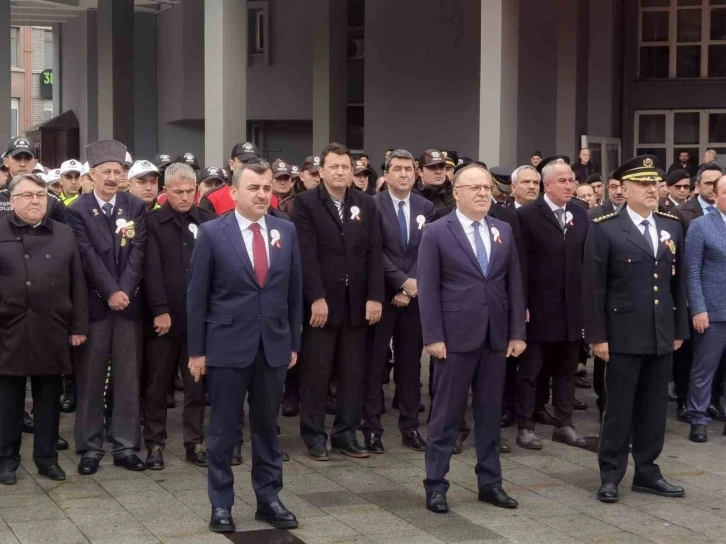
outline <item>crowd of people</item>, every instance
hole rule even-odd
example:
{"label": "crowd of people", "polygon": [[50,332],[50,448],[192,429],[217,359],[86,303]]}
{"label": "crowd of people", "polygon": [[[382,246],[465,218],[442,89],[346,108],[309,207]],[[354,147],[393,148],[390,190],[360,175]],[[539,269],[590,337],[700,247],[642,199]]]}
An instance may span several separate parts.
{"label": "crowd of people", "polygon": [[[461,452],[471,431],[465,418],[471,390],[479,500],[507,509],[519,504],[503,490],[500,454],[511,450],[500,430],[516,424],[518,447],[540,451],[543,426],[553,426],[551,440],[582,449],[588,445],[573,424],[573,411],[588,406],[575,398],[576,387],[590,387],[584,363],[594,355],[592,382],[602,425],[598,456],[601,478],[598,500],[617,503],[631,441],[635,468],[632,490],[679,498],[685,489],[667,483],[656,462],[663,446],[668,397],[678,401],[678,418],[691,424],[690,440],[705,443],[710,419],[726,421],[721,401],[726,358],[726,232],[726,177],[710,149],[697,169],[685,153],[664,173],[653,155],[637,156],[604,176],[584,148],[573,165],[565,154],[542,158],[541,152],[513,171],[439,149],[427,149],[417,158],[404,149],[388,149],[379,176],[365,154],[354,158],[348,148],[333,142],[297,167],[278,157],[269,163],[252,142],[235,144],[228,165],[202,168],[193,153],[134,161],[122,142],[102,140],[86,146],[86,163],[72,157],[54,171],[43,168],[29,139],[12,138],[3,157],[0,196],[0,485],[16,484],[22,432],[34,432],[33,459],[41,476],[64,481],[57,451],[69,446],[59,435],[60,412],[75,412],[74,441],[80,475],[95,474],[109,444],[114,464],[130,471],[163,470],[168,409],[174,405],[174,389],[183,391],[183,437],[187,462],[208,468],[212,531],[233,532],[234,466],[241,464],[246,399],[252,448],[252,484],[258,503],[256,518],[279,528],[296,528],[298,519],[279,500],[285,454],[279,447],[277,416],[300,417],[300,435],[312,460],[325,462],[332,452],[356,458],[385,454],[383,384],[393,381],[402,445],[425,454],[426,508],[435,513],[448,513],[446,476],[452,455]],[[421,354],[428,354],[430,407],[426,437],[421,435]],[[27,381],[32,389],[32,415],[24,411]],[[331,430],[325,427],[325,413],[335,415]],[[204,424],[206,407],[211,406],[206,434]]]}

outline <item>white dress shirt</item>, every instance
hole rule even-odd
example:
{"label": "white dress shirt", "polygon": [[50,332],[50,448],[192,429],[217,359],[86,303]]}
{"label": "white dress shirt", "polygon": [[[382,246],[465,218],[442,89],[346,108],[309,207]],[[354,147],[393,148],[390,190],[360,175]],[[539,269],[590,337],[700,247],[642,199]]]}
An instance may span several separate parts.
{"label": "white dress shirt", "polygon": [[[627,212],[633,222],[639,230],[641,234],[645,234],[645,228],[642,224],[643,220],[647,220],[649,224],[649,231],[653,247],[657,252],[658,244],[658,233],[654,217],[652,211],[646,219],[634,212],[628,207]],[[658,253],[654,252],[654,256]]]}
{"label": "white dress shirt", "polygon": [[521,205],[523,204],[518,203],[515,199],[514,204],[515,209],[517,209],[523,206]]}
{"label": "white dress shirt", "polygon": [[[243,239],[248,255],[254,268],[253,243],[254,232],[249,228],[253,222],[244,217],[235,209],[235,214]],[[256,222],[260,227],[260,232],[265,242],[265,246],[267,255],[268,265],[269,267],[270,243],[270,238],[267,232],[265,217],[264,215]]]}
{"label": "white dress shirt", "polygon": [[[476,247],[474,233],[473,221],[460,212],[457,207],[456,214],[457,218],[460,222],[469,241],[474,254],[476,257]],[[491,236],[489,232],[487,232],[488,228],[486,221],[482,219],[478,228],[483,241],[488,261],[490,260],[491,252]]]}
{"label": "white dress shirt", "polygon": [[558,209],[562,209],[564,212],[566,208],[566,206],[562,206],[562,207],[558,206],[549,198],[547,194],[545,194],[544,197],[545,202],[546,202],[555,216],[556,217],[555,211]]}
{"label": "white dress shirt", "polygon": [[[96,200],[100,208],[103,210],[103,205],[107,203],[107,202],[101,199],[98,195],[94,189],[93,193]],[[108,203],[110,203],[113,207],[115,210],[116,204],[116,193]]]}
{"label": "white dress shirt", "polygon": [[404,202],[403,211],[406,221],[407,242],[410,238],[410,192],[404,200],[401,200],[397,198],[389,191],[393,203],[395,216],[398,217],[399,202]]}

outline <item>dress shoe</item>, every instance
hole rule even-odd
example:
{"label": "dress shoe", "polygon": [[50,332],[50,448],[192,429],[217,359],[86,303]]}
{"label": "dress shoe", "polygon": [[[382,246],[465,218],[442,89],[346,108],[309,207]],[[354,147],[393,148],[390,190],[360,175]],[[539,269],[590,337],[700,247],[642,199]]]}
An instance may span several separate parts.
{"label": "dress shoe", "polygon": [[277,501],[266,505],[259,505],[255,514],[255,520],[265,522],[279,529],[290,529],[298,527],[298,522],[296,518],[281,502]]}
{"label": "dress shoe", "polygon": [[176,402],[174,396],[175,395],[167,395],[167,409],[174,409],[176,406]]}
{"label": "dress shoe", "polygon": [[533,415],[533,421],[540,424],[545,425],[550,425],[552,426],[556,425],[557,421],[552,415],[548,413],[546,409],[542,409],[541,411],[536,411]]}
{"label": "dress shoe", "polygon": [[517,437],[517,444],[521,447],[525,449],[534,450],[542,450],[542,445],[533,430],[525,429],[519,429]]}
{"label": "dress shoe", "polygon": [[77,404],[76,384],[74,379],[69,379],[63,378],[63,388],[64,390],[60,402],[60,411],[63,413],[72,413],[76,410]]}
{"label": "dress shoe", "polygon": [[34,425],[34,421],[31,415],[26,411],[24,411],[22,419],[22,424],[21,429],[23,433],[30,434],[34,434],[35,430]]}
{"label": "dress shoe", "polygon": [[587,376],[587,371],[585,365],[581,364],[578,364],[578,369],[576,373],[576,376],[582,378],[586,378]]}
{"label": "dress shoe", "polygon": [[234,466],[240,466],[242,463],[241,444],[237,443],[236,443],[233,450],[233,453],[231,461],[231,465]]}
{"label": "dress shoe", "polygon": [[119,466],[127,470],[132,471],[143,471],[146,469],[146,465],[137,455],[133,454],[119,459],[114,459],[113,463],[115,466]]}
{"label": "dress shoe", "polygon": [[17,478],[15,469],[8,467],[0,468],[0,484],[5,485],[13,485],[17,483]]}
{"label": "dress shoe", "polygon": [[506,439],[500,439],[500,453],[511,453],[511,448]]}
{"label": "dress shoe", "polygon": [[508,428],[514,424],[514,416],[511,410],[505,410],[502,412],[501,423],[501,428]]}
{"label": "dress shoe", "polygon": [[337,413],[337,403],[336,399],[329,397],[326,399],[325,408],[325,413],[328,415],[336,415]]}
{"label": "dress shoe", "polygon": [[50,466],[38,469],[38,474],[47,478],[53,481],[66,481],[66,474],[63,470],[58,464],[55,464]]}
{"label": "dress shoe", "polygon": [[325,444],[315,444],[309,448],[308,453],[309,457],[314,460],[319,461],[329,461],[329,452]]}
{"label": "dress shoe", "polygon": [[77,470],[79,475],[90,475],[95,474],[98,470],[100,460],[91,457],[81,458]]}
{"label": "dress shoe", "polygon": [[381,439],[379,435],[375,433],[367,433],[364,438],[364,442],[366,450],[370,453],[377,454],[383,454],[385,451]]}
{"label": "dress shoe", "polygon": [[283,463],[284,462],[288,462],[290,461],[290,457],[289,454],[284,451],[281,451],[281,455]]}
{"label": "dress shoe", "polygon": [[447,513],[449,510],[445,494],[441,492],[434,491],[432,492],[426,492],[426,507],[429,511],[440,514]]}
{"label": "dress shoe", "polygon": [[726,412],[723,407],[720,403],[710,403],[707,409],[707,413],[709,417],[713,420],[722,422],[726,421]]}
{"label": "dress shoe", "polygon": [[281,415],[285,417],[295,417],[299,415],[300,409],[300,401],[298,389],[288,388],[284,392],[281,410]]}
{"label": "dress shoe", "polygon": [[578,410],[584,411],[588,409],[588,404],[575,398],[573,401],[573,409]]}
{"label": "dress shoe", "polygon": [[631,490],[635,492],[648,493],[666,497],[683,497],[685,494],[684,488],[677,486],[673,486],[663,479],[648,482],[638,480],[634,477]]}
{"label": "dress shoe", "polygon": [[58,435],[57,442],[57,450],[60,451],[68,450],[69,448],[69,443],[63,438],[59,436]]}
{"label": "dress shoe", "polygon": [[157,445],[152,447],[147,456],[144,464],[148,469],[153,470],[163,470],[165,467],[163,457],[163,451],[161,447]]}
{"label": "dress shoe", "polygon": [[203,444],[199,443],[193,446],[186,449],[185,456],[186,461],[193,464],[197,466],[204,467],[208,466],[206,449]]}
{"label": "dress shoe", "polygon": [[452,452],[452,453],[457,455],[461,453],[462,453],[463,449],[463,440],[462,442],[460,435],[456,440],[454,448]]}
{"label": "dress shoe", "polygon": [[689,440],[696,443],[703,443],[708,442],[706,425],[702,424],[691,424],[691,427],[689,436]]}
{"label": "dress shoe", "polygon": [[575,386],[578,388],[588,389],[592,387],[590,382],[583,378],[584,377],[576,376],[575,381]]}
{"label": "dress shoe", "polygon": [[573,426],[564,426],[560,427],[555,427],[553,430],[552,441],[563,443],[569,446],[582,448],[586,447],[587,443],[585,439],[577,434]]}
{"label": "dress shoe", "polygon": [[353,439],[345,443],[331,444],[333,451],[340,454],[356,458],[368,458],[369,454],[366,448],[362,447],[357,441],[358,440]]}
{"label": "dress shoe", "polygon": [[426,443],[420,434],[416,429],[402,435],[402,445],[411,449],[415,451],[426,451]]}
{"label": "dress shoe", "polygon": [[235,532],[236,528],[232,517],[230,508],[216,508],[212,507],[212,512],[209,527],[210,530],[217,533],[231,533]]}
{"label": "dress shoe", "polygon": [[681,402],[678,402],[676,415],[678,420],[686,423],[690,423],[691,419],[690,414],[685,403]]}
{"label": "dress shoe", "polygon": [[678,398],[675,392],[675,386],[674,382],[669,382],[668,389],[668,400],[672,402],[673,401],[677,401]]}
{"label": "dress shoe", "polygon": [[481,502],[486,502],[501,508],[513,509],[518,507],[518,502],[506,493],[501,486],[493,486],[485,488],[479,490],[478,499]]}
{"label": "dress shoe", "polygon": [[597,493],[597,499],[604,503],[615,503],[619,501],[619,497],[618,488],[616,484],[608,482],[601,485]]}

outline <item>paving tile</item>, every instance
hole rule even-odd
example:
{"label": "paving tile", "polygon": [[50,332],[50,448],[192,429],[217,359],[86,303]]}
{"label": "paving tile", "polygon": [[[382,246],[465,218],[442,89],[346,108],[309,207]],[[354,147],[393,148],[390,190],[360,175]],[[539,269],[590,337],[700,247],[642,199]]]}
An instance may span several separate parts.
{"label": "paving tile", "polygon": [[304,493],[298,495],[300,497],[316,507],[321,508],[362,504],[369,502],[361,495],[345,490],[341,491],[332,491],[326,492]]}
{"label": "paving tile", "polygon": [[92,542],[108,540],[132,539],[134,538],[149,539],[154,538],[149,530],[129,513],[125,511],[119,512],[91,514],[80,514],[72,516],[72,521],[85,536]]}
{"label": "paving tile", "polygon": [[21,544],[38,544],[42,543],[65,544],[85,544],[89,542],[88,540],[70,520],[66,519],[57,520],[9,522],[10,527]]}
{"label": "paving tile", "polygon": [[559,531],[574,537],[591,534],[604,534],[622,532],[622,529],[596,519],[590,516],[579,514],[543,518],[539,521]]}

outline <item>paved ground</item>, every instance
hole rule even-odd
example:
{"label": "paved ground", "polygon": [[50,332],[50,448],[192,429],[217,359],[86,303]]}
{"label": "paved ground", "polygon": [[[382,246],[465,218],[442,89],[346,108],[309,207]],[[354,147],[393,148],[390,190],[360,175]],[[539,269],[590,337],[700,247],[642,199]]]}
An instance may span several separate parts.
{"label": "paved ground", "polygon": [[[260,531],[269,527],[254,520],[254,503],[247,464],[235,469],[238,501],[233,511],[238,531],[255,532],[236,536],[235,542],[378,543],[554,543],[631,544],[651,542],[670,544],[726,542],[726,437],[721,436],[721,424],[710,425],[712,442],[698,446],[687,441],[687,426],[675,420],[673,404],[670,408],[665,450],[660,464],[669,481],[685,486],[688,495],[682,499],[666,499],[633,493],[623,484],[620,504],[603,506],[594,499],[598,483],[596,456],[588,451],[570,448],[547,440],[551,427],[540,428],[544,450],[530,453],[513,445],[513,452],[502,457],[506,490],[520,502],[520,508],[509,512],[477,502],[474,453],[470,438],[463,453],[453,459],[449,478],[452,484],[448,495],[452,513],[437,516],[425,510],[423,484],[423,454],[402,448],[390,404],[392,389],[387,386],[386,454],[359,461],[335,456],[326,464],[308,460],[297,434],[297,419],[281,418],[283,448],[293,456],[285,466],[285,488],[281,499],[300,519],[300,528],[291,535]],[[206,491],[205,471],[184,463],[179,408],[171,412],[172,422],[164,472],[131,473],[112,466],[108,455],[95,477],[80,477],[75,471],[77,460],[74,454],[62,455],[60,463],[70,476],[65,483],[53,483],[38,477],[31,459],[30,440],[23,444],[23,464],[17,486],[0,486],[0,543],[72,543],[127,544],[160,542],[180,544],[185,543],[230,542],[207,531],[210,512]],[[596,411],[576,413],[576,426],[585,434],[597,433]],[[71,439],[72,417],[62,417],[62,435]],[[578,390],[578,398],[595,405],[592,390]],[[504,430],[504,435],[514,445],[514,428]],[[250,461],[249,445],[245,443],[244,459]],[[625,482],[633,476],[630,469]]]}

